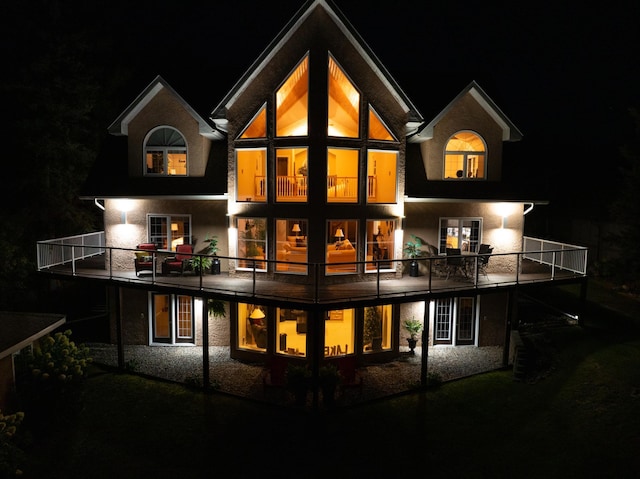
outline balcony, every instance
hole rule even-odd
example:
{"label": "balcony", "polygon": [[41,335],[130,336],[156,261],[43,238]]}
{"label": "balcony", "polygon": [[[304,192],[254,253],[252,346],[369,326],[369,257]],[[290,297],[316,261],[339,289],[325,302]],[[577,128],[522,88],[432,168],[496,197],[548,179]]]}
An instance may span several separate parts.
{"label": "balcony", "polygon": [[[342,264],[300,263],[294,270],[309,272],[305,274],[291,272],[281,274],[282,261],[264,259],[254,260],[218,255],[223,273],[217,274],[187,272],[183,275],[161,275],[161,265],[168,252],[152,252],[152,258],[156,267],[147,274],[136,275],[134,268],[135,248],[116,248],[104,246],[104,233],[100,233],[37,242],[38,271],[47,274],[102,280],[111,284],[177,292],[194,295],[203,294],[233,301],[259,301],[337,307],[356,302],[402,302],[424,299],[430,295],[473,294],[485,291],[543,282],[576,282],[586,278],[587,248],[527,237],[523,238],[523,251],[488,254],[488,263],[484,271],[478,255],[464,255],[465,267],[463,272],[451,270],[447,265],[447,258],[443,256],[426,257],[419,260],[420,274],[414,277],[408,274],[411,260],[405,259],[351,262]],[[328,268],[341,266],[354,269],[360,273],[323,276]],[[243,271],[227,272],[229,265],[239,265],[241,260],[248,268]],[[267,272],[257,270],[266,267]]]}

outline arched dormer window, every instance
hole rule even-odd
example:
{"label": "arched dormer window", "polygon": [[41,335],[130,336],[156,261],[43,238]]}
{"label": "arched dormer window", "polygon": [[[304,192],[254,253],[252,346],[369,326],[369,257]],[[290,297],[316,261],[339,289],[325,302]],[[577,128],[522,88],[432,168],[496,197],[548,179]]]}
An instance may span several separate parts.
{"label": "arched dormer window", "polygon": [[173,128],[169,127],[159,127],[149,133],[144,143],[145,175],[154,176],[186,176],[188,172],[187,165],[187,154],[186,141],[180,132]]}
{"label": "arched dormer window", "polygon": [[475,133],[470,131],[460,131],[453,135],[449,140],[445,148],[444,167],[444,179],[486,179],[486,155],[487,157],[486,145],[483,139]]}

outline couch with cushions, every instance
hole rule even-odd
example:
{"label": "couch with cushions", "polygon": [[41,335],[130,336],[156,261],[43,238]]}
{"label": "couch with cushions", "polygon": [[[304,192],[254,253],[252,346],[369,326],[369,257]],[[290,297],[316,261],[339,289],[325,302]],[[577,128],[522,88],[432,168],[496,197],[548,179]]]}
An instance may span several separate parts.
{"label": "couch with cushions", "polygon": [[[344,263],[356,263],[356,250],[347,238],[338,245],[334,244],[327,245],[327,264]],[[344,264],[333,267],[332,268],[343,270],[355,270],[355,265]]]}

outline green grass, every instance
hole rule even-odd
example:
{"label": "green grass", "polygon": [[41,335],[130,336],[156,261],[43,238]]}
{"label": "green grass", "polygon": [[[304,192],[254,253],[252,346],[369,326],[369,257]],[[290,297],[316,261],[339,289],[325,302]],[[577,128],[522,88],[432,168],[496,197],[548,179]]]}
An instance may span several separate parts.
{"label": "green grass", "polygon": [[237,478],[274,477],[284,478],[377,477],[414,475],[419,477],[566,478],[637,477],[640,466],[640,336],[635,329],[625,330],[577,327],[558,331],[547,339],[546,350],[553,356],[552,369],[535,383],[514,382],[510,371],[498,371],[448,383],[428,392],[419,392],[343,410],[313,414],[265,405],[217,394],[204,394],[184,387],[94,368],[81,393],[80,408],[61,408],[45,429],[35,434],[24,476],[42,479],[59,478],[199,478],[225,476]]}

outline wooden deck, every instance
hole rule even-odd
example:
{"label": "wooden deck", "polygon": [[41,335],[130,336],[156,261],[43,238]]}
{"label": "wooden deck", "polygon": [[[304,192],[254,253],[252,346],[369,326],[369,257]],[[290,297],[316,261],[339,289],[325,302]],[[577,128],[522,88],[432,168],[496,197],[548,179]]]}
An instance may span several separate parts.
{"label": "wooden deck", "polygon": [[283,274],[246,271],[232,273],[226,272],[217,275],[207,274],[199,275],[189,272],[181,276],[142,273],[137,277],[135,271],[110,271],[105,268],[101,256],[76,262],[74,268],[69,264],[43,269],[39,272],[59,277],[71,277],[92,279],[118,286],[205,296],[234,301],[255,301],[267,304],[283,302],[303,306],[313,305],[338,307],[348,304],[372,302],[400,303],[415,300],[423,300],[428,297],[447,296],[454,294],[476,294],[490,290],[509,289],[516,286],[549,282],[582,282],[587,276],[524,261],[518,272],[488,271],[488,276],[479,275],[468,278],[457,276],[448,278],[444,275],[433,273],[412,277],[407,274],[400,277],[388,272],[330,276],[331,285],[316,280],[311,267],[309,275]]}

